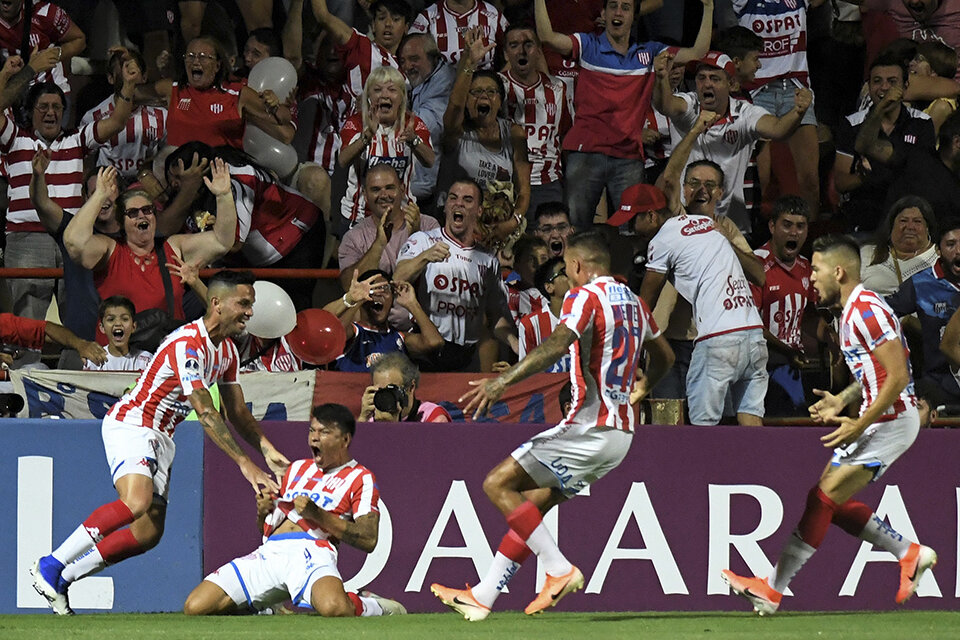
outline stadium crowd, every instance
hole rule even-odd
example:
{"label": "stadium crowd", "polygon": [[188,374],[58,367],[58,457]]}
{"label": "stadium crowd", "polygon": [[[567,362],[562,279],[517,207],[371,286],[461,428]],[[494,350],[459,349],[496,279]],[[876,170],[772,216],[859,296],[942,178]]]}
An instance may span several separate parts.
{"label": "stadium crowd", "polygon": [[[299,310],[327,306],[347,328],[345,352],[328,368],[370,372],[382,354],[399,351],[411,357],[418,371],[503,371],[551,335],[570,284],[561,259],[572,233],[600,229],[614,250],[612,270],[649,304],[677,359],[652,396],[686,400],[695,424],[715,424],[724,417],[758,425],[764,416],[804,416],[816,388],[838,390],[849,380],[840,355],[835,311],[820,306],[810,276],[809,243],[827,232],[849,233],[860,243],[863,285],[885,297],[904,323],[919,397],[943,417],[960,408],[960,390],[950,345],[939,341],[960,303],[960,117],[956,111],[960,6],[955,0],[766,0],[579,0],[373,0],[149,0],[136,11],[122,1],[0,1],[0,151],[5,211],[4,267],[64,269],[62,280],[7,277],[5,308],[18,317],[43,321],[54,296],[62,324],[82,342],[95,341],[105,348],[106,362],[69,348],[44,363],[61,368],[140,370],[168,331],[205,313],[205,287],[197,272],[206,267],[338,268],[339,282],[275,278]],[[310,367],[285,340],[239,339],[247,370],[282,371]],[[37,349],[23,348],[10,367],[41,366]],[[752,345],[734,367],[725,349],[735,342]],[[569,371],[567,358],[551,364],[551,371]]]}

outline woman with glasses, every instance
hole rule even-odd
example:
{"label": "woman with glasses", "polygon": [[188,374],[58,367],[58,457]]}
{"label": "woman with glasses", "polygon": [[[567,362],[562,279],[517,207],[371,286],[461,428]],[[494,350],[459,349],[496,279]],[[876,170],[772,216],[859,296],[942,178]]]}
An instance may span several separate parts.
{"label": "woman with glasses", "polygon": [[278,140],[288,144],[292,141],[294,133],[290,110],[269,90],[259,93],[245,85],[228,81],[228,57],[219,42],[207,35],[190,40],[184,56],[181,79],[176,82],[163,78],[152,85],[140,85],[136,92],[136,100],[141,103],[154,102],[165,104],[168,110],[167,123],[167,144],[177,146],[197,140],[213,146],[228,145],[242,149],[244,129],[247,123],[253,124]]}
{"label": "woman with glasses", "polygon": [[[211,166],[211,178],[203,178],[207,187],[216,197],[216,221],[212,231],[194,234],[177,234],[165,239],[156,237],[156,209],[148,193],[140,188],[127,189],[116,201],[116,215],[124,230],[120,239],[94,233],[94,224],[103,205],[110,196],[117,173],[113,167],[99,169],[96,189],[65,229],[63,239],[71,259],[94,272],[94,282],[101,299],[121,294],[133,302],[138,312],[150,309],[168,310],[168,296],[162,271],[173,265],[185,263],[205,266],[223,256],[233,246],[237,223],[229,170],[222,160],[216,159]],[[184,288],[179,278],[170,278],[173,298],[173,314],[175,319],[184,320],[183,298]],[[98,329],[97,342],[106,345],[106,337]]]}
{"label": "woman with glasses", "polygon": [[357,104],[358,112],[347,119],[340,133],[341,147],[338,163],[343,167],[349,167],[347,190],[341,202],[341,213],[350,223],[351,228],[365,217],[366,202],[361,184],[370,168],[379,164],[389,164],[395,168],[407,200],[417,202],[410,189],[414,168],[414,159],[427,168],[432,167],[435,157],[428,128],[422,120],[407,109],[407,90],[403,75],[393,67],[381,66],[370,73]]}
{"label": "woman with glasses", "polygon": [[487,183],[493,180],[513,183],[515,195],[514,213],[521,219],[526,215],[530,200],[530,180],[531,166],[527,156],[526,135],[522,127],[501,116],[501,110],[505,97],[505,91],[501,80],[495,72],[476,70],[484,56],[497,45],[492,42],[486,45],[478,28],[464,33],[466,44],[458,66],[458,72],[444,116],[443,148],[444,161],[437,184],[448,186],[461,177],[473,178],[485,191]]}

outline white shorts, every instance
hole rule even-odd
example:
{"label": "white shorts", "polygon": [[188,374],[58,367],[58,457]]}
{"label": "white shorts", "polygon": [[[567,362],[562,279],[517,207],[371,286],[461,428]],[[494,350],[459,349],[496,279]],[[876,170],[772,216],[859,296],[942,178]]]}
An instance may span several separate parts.
{"label": "white shorts", "polygon": [[317,540],[305,532],[293,532],[274,535],[253,552],[224,565],[204,579],[219,586],[237,605],[247,605],[251,610],[259,611],[290,599],[297,605],[304,603],[309,606],[312,587],[319,578],[330,576],[342,579],[336,567],[337,552],[327,545],[317,545]]}
{"label": "white shorts", "polygon": [[856,441],[844,447],[835,448],[831,462],[832,466],[851,465],[861,465],[874,471],[873,481],[878,479],[887,469],[894,462],[912,445],[919,431],[919,414],[914,406],[909,408],[894,420],[871,424]]}
{"label": "white shorts", "polygon": [[511,455],[540,487],[557,487],[567,498],[572,497],[619,465],[628,451],[632,440],[632,433],[618,429],[579,424],[575,422],[563,423],[538,434],[513,451]]}
{"label": "white shorts", "polygon": [[144,475],[153,479],[155,497],[166,503],[169,491],[170,475],[175,453],[175,444],[170,436],[160,431],[144,427],[127,425],[106,415],[102,422],[102,439],[113,483],[125,475],[134,474]]}

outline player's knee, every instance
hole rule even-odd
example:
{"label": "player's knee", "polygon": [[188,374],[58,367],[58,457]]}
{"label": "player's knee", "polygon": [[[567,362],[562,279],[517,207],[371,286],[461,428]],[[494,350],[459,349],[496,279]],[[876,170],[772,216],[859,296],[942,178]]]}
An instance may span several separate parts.
{"label": "player's knee", "polygon": [[130,510],[135,519],[139,518],[148,512],[153,502],[153,498],[152,493],[146,492],[137,492],[133,491],[121,499]]}
{"label": "player's knee", "polygon": [[324,617],[356,617],[356,612],[354,605],[345,595],[333,594],[314,594],[311,599],[311,604],[317,613]]}
{"label": "player's knee", "polygon": [[483,482],[483,489],[486,495],[492,500],[501,494],[504,488],[502,479],[496,469],[487,474]]}
{"label": "player's knee", "polygon": [[210,615],[212,612],[209,606],[207,606],[202,597],[197,594],[197,590],[194,590],[187,598],[183,606],[183,613],[190,616],[205,615]]}

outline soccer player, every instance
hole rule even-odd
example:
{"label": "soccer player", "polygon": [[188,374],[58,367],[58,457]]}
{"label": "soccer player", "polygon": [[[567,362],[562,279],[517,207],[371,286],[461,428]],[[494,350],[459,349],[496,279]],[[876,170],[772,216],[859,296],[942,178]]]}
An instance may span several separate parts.
{"label": "soccer player", "polygon": [[[909,354],[895,314],[879,295],[864,289],[860,281],[860,250],[852,240],[838,236],[823,236],[813,244],[812,279],[822,304],[841,306],[841,349],[856,381],[838,395],[814,390],[823,398],[809,408],[814,421],[840,424],[834,431],[820,438],[825,447],[834,449],[833,456],[816,485],[809,491],[805,510],[768,578],[742,577],[724,569],[722,576],[736,594],[746,597],[761,616],[775,613],[791,580],[820,545],[831,522],[847,532],[898,556],[901,572],[896,602],[902,604],[914,594],[924,572],[936,564],[937,556],[933,549],[910,541],[890,527],[866,505],[851,498],[881,475],[914,442],[920,426],[909,363]],[[841,410],[860,395],[862,389],[861,411],[856,419],[840,415]]]}
{"label": "soccer player", "polygon": [[[472,622],[486,618],[500,592],[532,550],[544,565],[547,575],[543,591],[524,609],[527,615],[537,614],[583,586],[583,573],[566,559],[542,521],[542,514],[592,484],[619,464],[629,449],[634,429],[636,404],[673,363],[673,354],[642,301],[611,275],[609,247],[598,234],[589,233],[571,237],[564,257],[567,275],[575,286],[566,297],[559,325],[545,342],[499,377],[470,382],[475,388],[459,399],[468,401],[463,413],[479,416],[501,397],[506,387],[544,370],[569,350],[571,360],[572,408],[564,421],[524,443],[487,475],[483,487],[489,498],[505,516],[510,529],[504,537],[489,570],[479,583],[462,591],[434,584],[430,588],[443,602]],[[641,347],[651,355],[647,376],[637,376]],[[566,469],[564,475],[553,471],[560,468]]]}
{"label": "soccer player", "polygon": [[379,524],[379,493],[373,473],[353,459],[349,451],[356,429],[355,419],[345,406],[330,403],[314,407],[308,431],[308,444],[313,458],[297,460],[288,469],[277,495],[259,494],[257,502],[259,527],[263,533],[263,544],[253,552],[226,564],[205,578],[189,595],[184,605],[186,615],[210,615],[261,611],[291,598],[295,604],[308,603],[322,616],[369,616],[403,614],[407,611],[398,602],[366,592],[347,594],[336,566],[340,540],[367,553],[372,552],[377,545]]}
{"label": "soccer player", "polygon": [[216,382],[228,417],[241,436],[263,454],[267,464],[279,478],[290,462],[269,442],[246,406],[237,378],[239,357],[231,338],[243,332],[252,314],[254,299],[253,277],[250,273],[219,271],[208,284],[207,315],[176,330],[165,339],[132,390],[115,403],[101,423],[106,456],[119,499],[95,509],[53,553],[39,559],[30,570],[35,588],[59,615],[72,615],[66,591],[71,583],[115,563],[143,553],[157,545],[163,533],[170,475],[175,449],[173,438],[175,428],[193,408],[208,437],[236,463],[257,494],[277,491],[278,485],[241,450],[213,403],[209,389]]}

